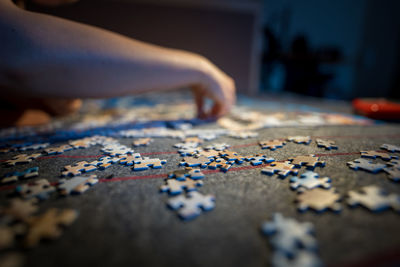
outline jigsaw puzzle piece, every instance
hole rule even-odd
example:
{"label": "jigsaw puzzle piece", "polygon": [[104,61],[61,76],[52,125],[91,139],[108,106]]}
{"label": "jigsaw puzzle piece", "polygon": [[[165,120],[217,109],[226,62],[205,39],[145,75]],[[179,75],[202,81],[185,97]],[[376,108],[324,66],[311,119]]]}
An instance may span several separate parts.
{"label": "jigsaw puzzle piece", "polygon": [[39,243],[41,239],[55,239],[60,237],[62,233],[62,228],[59,226],[67,226],[73,223],[76,219],[78,215],[77,211],[69,209],[60,210],[53,208],[49,209],[43,214],[39,216],[32,217],[28,220],[29,226],[29,230],[25,238],[24,243],[25,247],[34,247]]}
{"label": "jigsaw puzzle piece", "polygon": [[270,163],[275,161],[275,159],[273,158],[268,157],[265,155],[258,154],[253,157],[248,157],[247,160],[251,162],[249,163],[254,166],[256,166],[260,165],[264,163]]}
{"label": "jigsaw puzzle piece", "polygon": [[387,165],[392,167],[396,169],[400,169],[400,160],[396,159],[392,159],[391,161],[387,162]]}
{"label": "jigsaw puzzle piece", "polygon": [[15,156],[10,160],[5,161],[9,166],[13,166],[17,164],[22,164],[31,162],[32,160],[37,158],[41,156],[41,153],[37,153],[35,154],[29,154],[31,155],[24,154],[20,154]]}
{"label": "jigsaw puzzle piece", "polygon": [[291,173],[297,176],[298,170],[294,169],[295,166],[289,163],[291,162],[287,161],[285,162],[273,162],[268,166],[262,169],[261,172],[270,175],[274,175],[272,174],[276,173],[282,178],[284,178]]}
{"label": "jigsaw puzzle piece", "polygon": [[275,140],[260,141],[259,144],[260,145],[262,149],[269,149],[273,151],[284,146],[286,144],[285,141],[284,141],[277,139],[273,139]]}
{"label": "jigsaw puzzle piece", "polygon": [[310,137],[311,136],[290,136],[286,139],[289,141],[296,142],[294,143],[300,144],[304,144],[308,145],[312,141]]}
{"label": "jigsaw puzzle piece", "polygon": [[26,184],[18,186],[17,186],[15,190],[22,198],[27,199],[35,198],[35,197],[40,200],[44,200],[48,198],[50,194],[52,194],[56,190],[54,186],[51,186],[47,179],[41,179],[36,181],[31,184]]}
{"label": "jigsaw puzzle piece", "polygon": [[227,150],[223,150],[225,151],[220,152],[220,156],[231,162],[237,163],[238,164],[242,164],[247,158],[238,154],[237,152]]}
{"label": "jigsaw puzzle piece", "polygon": [[306,222],[301,223],[291,218],[287,218],[283,217],[280,213],[274,213],[272,221],[266,222],[262,225],[261,229],[264,234],[270,237],[270,242],[273,247],[277,250],[285,255],[290,257],[294,257],[297,253],[300,248],[308,250],[317,250],[317,241],[313,235],[314,231],[314,227],[312,223]]}
{"label": "jigsaw puzzle piece", "polygon": [[359,169],[374,173],[377,173],[383,170],[386,166],[385,164],[381,164],[377,163],[376,164],[372,163],[372,161],[362,158],[361,158],[348,162],[347,163],[347,164],[350,168],[355,170],[359,170]]}
{"label": "jigsaw puzzle piece", "polygon": [[333,188],[326,190],[317,187],[313,189],[304,191],[297,195],[296,201],[300,204],[298,204],[298,210],[303,212],[309,209],[313,209],[317,212],[322,212],[328,209],[333,210],[331,211],[337,212],[341,211],[342,206],[339,202],[341,198],[339,194],[336,192],[335,188]]}
{"label": "jigsaw puzzle piece", "polygon": [[127,147],[123,145],[116,143],[112,144],[108,144],[104,146],[101,150],[103,152],[107,154],[112,157],[120,156],[122,155],[133,154],[134,152],[134,150]]}
{"label": "jigsaw puzzle piece", "polygon": [[140,138],[137,140],[133,141],[133,146],[137,147],[142,146],[148,146],[152,141],[153,143],[153,139],[148,137],[146,138]]}
{"label": "jigsaw puzzle piece", "polygon": [[182,161],[181,160],[180,165],[184,166],[193,167],[199,167],[203,168],[207,167],[208,164],[212,162],[212,159],[208,158],[204,156],[199,156],[197,157],[184,157]]}
{"label": "jigsaw puzzle piece", "polygon": [[186,196],[182,195],[170,198],[167,203],[170,208],[174,210],[178,210],[178,214],[182,219],[187,220],[193,219],[201,214],[202,211],[207,211],[212,210],[215,206],[215,197],[212,195],[203,195],[196,191],[191,191],[186,194]]}
{"label": "jigsaw puzzle piece", "polygon": [[190,179],[191,178],[186,178],[185,180],[167,179],[165,182],[166,184],[160,187],[160,191],[163,192],[167,192],[171,195],[175,195],[180,194],[185,190],[188,191],[192,191],[197,190],[197,187],[203,185],[203,182]]}
{"label": "jigsaw puzzle piece", "polygon": [[148,157],[144,157],[144,158],[136,160],[134,163],[134,167],[132,169],[135,171],[147,170],[148,169],[151,167],[151,168],[156,169],[162,168],[162,165],[167,163],[167,161],[165,160],[161,160],[157,158],[152,158],[152,159]]}
{"label": "jigsaw puzzle piece", "polygon": [[128,155],[124,155],[117,157],[113,157],[115,158],[119,158],[119,163],[125,165],[130,166],[134,165],[135,162],[140,160],[142,159],[140,153],[133,153],[135,154]]}
{"label": "jigsaw puzzle piece", "polygon": [[73,149],[73,147],[69,145],[65,144],[66,145],[61,145],[57,147],[52,147],[44,149],[45,153],[47,153],[47,155],[52,155],[61,154],[67,151],[69,151]]}
{"label": "jigsaw puzzle piece", "polygon": [[20,172],[16,171],[17,172],[12,172],[7,174],[2,178],[0,183],[4,184],[8,183],[15,182],[22,179],[29,179],[35,177],[36,177],[39,175],[38,170],[39,172],[39,167],[32,167]]}
{"label": "jigsaw puzzle piece", "polygon": [[323,147],[327,150],[336,149],[338,149],[337,144],[336,146],[335,141],[330,140],[326,140],[318,138],[317,137],[316,142],[318,147]]}
{"label": "jigsaw puzzle piece", "polygon": [[181,169],[173,171],[174,172],[169,173],[168,177],[170,178],[174,178],[177,180],[185,180],[186,178],[190,178],[193,180],[203,179],[204,178],[204,174],[202,173],[200,169],[195,169],[191,167],[185,167],[185,169]]}
{"label": "jigsaw puzzle piece", "polygon": [[393,153],[394,152],[400,152],[400,146],[393,145],[389,144],[384,144],[379,148],[381,148]]}
{"label": "jigsaw puzzle piece", "polygon": [[97,169],[97,166],[91,164],[85,161],[81,161],[73,164],[64,166],[65,171],[62,172],[62,176],[76,176],[81,174],[84,172],[89,172],[93,171]]}
{"label": "jigsaw puzzle piece", "polygon": [[223,143],[216,143],[205,147],[206,150],[211,150],[222,151],[229,148],[230,146],[229,144]]}
{"label": "jigsaw puzzle piece", "polygon": [[321,167],[325,166],[325,161],[321,161],[319,158],[314,155],[311,155],[307,156],[298,156],[291,158],[287,159],[296,167],[299,168],[304,165],[308,168],[312,169],[316,167],[317,166],[321,166]]}
{"label": "jigsaw puzzle piece", "polygon": [[331,186],[331,179],[327,177],[321,178],[320,179],[319,174],[311,171],[308,171],[304,173],[299,177],[292,177],[290,180],[290,188],[294,190],[298,189],[299,190],[309,190],[317,187],[321,187],[325,189],[329,189]]}
{"label": "jigsaw puzzle piece", "polygon": [[360,205],[370,210],[370,211],[377,212],[389,209],[391,208],[396,211],[400,213],[400,195],[394,194],[388,194],[382,189],[376,186],[370,185],[372,186],[366,186],[361,188],[360,192],[354,191],[352,190],[348,192],[348,197],[347,202],[350,206],[354,207],[355,206]]}
{"label": "jigsaw puzzle piece", "polygon": [[374,159],[378,157],[384,160],[398,159],[397,158],[399,157],[395,156],[394,156],[384,152],[375,151],[371,150],[373,151],[361,151],[361,157],[369,158],[373,158]]}
{"label": "jigsaw puzzle piece", "polygon": [[382,169],[388,174],[388,177],[391,181],[396,182],[400,182],[400,169],[396,168],[386,168]]}
{"label": "jigsaw puzzle piece", "polygon": [[15,198],[10,201],[10,203],[8,207],[1,210],[1,214],[11,217],[13,221],[24,221],[28,218],[38,210],[37,202],[38,202],[36,198],[34,198],[26,200],[22,200],[18,198]]}
{"label": "jigsaw puzzle piece", "polygon": [[98,180],[95,175],[94,175],[87,177],[83,177],[79,176],[66,180],[68,179],[62,179],[59,181],[58,188],[60,194],[66,196],[72,194],[81,194],[88,190],[90,186],[92,186],[98,182]]}

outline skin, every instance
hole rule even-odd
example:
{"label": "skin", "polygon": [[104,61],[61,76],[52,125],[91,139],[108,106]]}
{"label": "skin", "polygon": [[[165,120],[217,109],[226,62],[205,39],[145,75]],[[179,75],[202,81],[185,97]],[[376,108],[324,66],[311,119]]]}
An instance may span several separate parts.
{"label": "skin", "polygon": [[[235,86],[233,80],[208,60],[200,55],[184,51],[166,48],[146,43],[98,28],[42,14],[35,13],[20,9],[9,0],[0,0],[0,47],[0,86],[3,98],[21,108],[25,107],[39,109],[51,114],[64,115],[79,109],[81,103],[79,98],[103,98],[121,96],[153,91],[163,91],[175,88],[188,87],[192,89],[199,117],[206,118],[217,118],[227,113],[235,102]],[[37,0],[44,5],[61,4],[64,0]],[[204,98],[211,98],[214,103],[209,111],[204,110]]]}

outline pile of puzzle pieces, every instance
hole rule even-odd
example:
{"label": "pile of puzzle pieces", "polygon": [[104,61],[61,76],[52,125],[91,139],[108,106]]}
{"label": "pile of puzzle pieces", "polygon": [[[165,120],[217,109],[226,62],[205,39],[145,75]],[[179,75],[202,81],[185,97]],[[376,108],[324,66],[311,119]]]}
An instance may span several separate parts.
{"label": "pile of puzzle pieces", "polygon": [[[78,161],[59,170],[61,178],[55,184],[41,178],[38,167],[27,168],[23,171],[6,173],[0,180],[1,184],[18,183],[23,180],[39,178],[28,184],[18,184],[14,190],[14,198],[10,200],[8,205],[1,208],[0,249],[7,249],[20,246],[31,247],[38,245],[41,239],[54,239],[61,235],[61,226],[69,225],[78,217],[77,210],[65,210],[49,209],[39,215],[35,215],[41,201],[51,199],[52,195],[66,196],[83,193],[98,182],[96,176],[83,176],[90,172],[97,171],[100,177],[102,171],[113,165],[138,171],[160,169],[168,162],[164,159],[144,157],[134,150],[155,143],[154,138],[174,138],[181,141],[174,146],[180,159],[176,170],[168,173],[160,186],[160,191],[167,196],[166,206],[175,211],[182,220],[192,220],[204,212],[214,209],[216,201],[215,193],[200,193],[201,187],[206,181],[206,172],[221,171],[221,174],[228,172],[236,165],[247,165],[261,168],[261,173],[284,179],[290,175],[290,189],[296,192],[297,209],[302,212],[310,209],[320,213],[330,210],[339,213],[343,208],[341,204],[342,196],[332,185],[332,180],[328,177],[321,177],[314,168],[322,168],[327,164],[316,155],[298,155],[279,162],[269,155],[275,150],[283,148],[288,142],[309,146],[313,141],[310,136],[291,136],[283,138],[259,141],[260,153],[249,155],[243,155],[231,149],[228,143],[215,143],[204,145],[204,141],[210,141],[222,136],[240,139],[254,138],[258,136],[257,132],[236,128],[228,129],[193,129],[187,125],[180,125],[178,130],[162,127],[121,130],[115,136],[123,138],[133,138],[132,147],[120,144],[116,138],[103,135],[95,135],[72,139],[62,144],[50,142],[29,143],[5,146],[1,149],[1,153],[16,152],[24,152],[5,161],[4,166],[13,166],[34,162],[42,157],[62,154],[69,151],[98,146],[103,155],[92,161]],[[290,218],[285,218],[279,214],[274,214],[273,221],[263,225],[262,232],[271,237],[271,243],[275,250],[272,262],[274,266],[318,266],[322,264],[316,252],[318,244],[312,234],[313,226],[309,223],[300,223]],[[384,150],[368,151],[360,151],[360,157],[347,163],[350,169],[367,171],[372,173],[385,172],[393,183],[400,181],[400,162],[394,153],[400,153],[400,147],[384,143],[380,148]],[[387,209],[400,210],[400,196],[393,194],[388,194],[374,184],[346,192],[346,202],[351,207],[360,205],[372,211],[381,211]],[[334,140],[316,138],[315,145],[326,150],[339,149]],[[386,163],[373,162],[375,158],[385,159]]]}

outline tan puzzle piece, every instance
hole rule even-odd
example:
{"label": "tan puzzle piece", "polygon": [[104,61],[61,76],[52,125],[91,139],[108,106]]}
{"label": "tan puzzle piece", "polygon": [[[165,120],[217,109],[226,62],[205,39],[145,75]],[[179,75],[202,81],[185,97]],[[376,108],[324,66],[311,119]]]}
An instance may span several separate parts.
{"label": "tan puzzle piece", "polygon": [[8,207],[3,209],[2,213],[11,217],[15,220],[21,221],[25,221],[28,218],[38,210],[37,201],[38,203],[37,199],[22,200],[18,198],[15,198],[10,201],[10,203]]}
{"label": "tan puzzle piece", "polygon": [[196,190],[198,185],[199,186],[203,184],[203,182],[201,181],[196,181],[189,178],[184,179],[186,180],[166,179],[166,184],[160,187],[161,192],[165,192],[167,191],[171,194],[178,194],[184,191],[182,190],[184,189],[188,190],[186,191]]}
{"label": "tan puzzle piece", "polygon": [[286,176],[290,173],[297,174],[298,172],[298,170],[294,169],[294,165],[293,165],[288,162],[273,162],[268,166],[262,169],[262,172],[269,173],[267,174],[272,174],[276,173],[281,176]]}
{"label": "tan puzzle piece", "polygon": [[308,167],[315,167],[316,165],[320,165],[324,166],[325,165],[325,161],[320,161],[319,157],[317,157],[314,155],[311,155],[307,156],[298,156],[291,158],[287,159],[291,161],[291,165],[292,164],[296,166],[302,166],[304,165]]}
{"label": "tan puzzle piece", "polygon": [[311,142],[311,140],[310,136],[290,136],[286,139],[289,141],[291,141],[299,144],[302,143],[307,144]]}
{"label": "tan puzzle piece", "polygon": [[280,140],[276,139],[272,140],[260,141],[259,144],[260,145],[262,149],[269,149],[274,150],[281,147],[286,144],[285,141]]}
{"label": "tan puzzle piece", "polygon": [[140,138],[137,140],[133,141],[133,145],[137,147],[138,146],[146,146],[150,144],[150,143],[154,140],[150,138]]}
{"label": "tan puzzle piece", "polygon": [[202,167],[206,166],[209,162],[210,164],[210,159],[204,156],[200,156],[198,157],[184,157],[183,161],[182,161],[181,165],[186,165],[190,167],[198,166],[199,165]]}
{"label": "tan puzzle piece", "polygon": [[224,152],[220,152],[220,154],[221,156],[229,161],[237,162],[238,163],[242,163],[245,159],[246,161],[246,157],[240,155],[236,152],[227,150],[222,151]]}
{"label": "tan puzzle piece", "polygon": [[39,216],[31,217],[28,221],[29,226],[29,230],[25,238],[24,243],[25,247],[34,247],[39,243],[41,239],[55,239],[61,236],[62,232],[61,226],[67,226],[74,222],[78,215],[76,211],[71,209],[60,210],[53,208],[49,209],[43,214]]}
{"label": "tan puzzle piece", "polygon": [[298,206],[300,210],[305,210],[309,208],[313,209],[317,211],[322,211],[329,208],[335,211],[340,211],[341,207],[340,203],[338,203],[341,197],[338,193],[336,193],[334,187],[328,190],[320,188],[315,188],[313,189],[304,191],[304,192],[298,195],[296,200],[299,204]]}
{"label": "tan puzzle piece", "polygon": [[199,157],[200,156],[203,156],[208,158],[212,158],[220,156],[219,155],[219,151],[213,150],[205,150],[198,152]]}
{"label": "tan puzzle piece", "polygon": [[83,138],[85,139],[81,139],[69,141],[69,145],[73,147],[74,148],[87,148],[91,146],[92,140],[89,138]]}
{"label": "tan puzzle piece", "polygon": [[392,156],[389,154],[385,152],[381,152],[370,150],[372,151],[362,151],[360,152],[362,157],[373,158],[375,158],[374,159],[378,157],[384,160],[389,160],[393,158],[397,158],[396,156]]}
{"label": "tan puzzle piece", "polygon": [[200,144],[203,143],[203,140],[198,137],[188,137],[186,138],[185,138],[184,142],[187,143],[196,143]]}
{"label": "tan puzzle piece", "polygon": [[45,199],[50,194],[55,191],[55,187],[51,186],[48,180],[44,179],[41,179],[36,181],[32,184],[25,184],[17,187],[18,191],[19,194],[25,199],[30,199],[35,197],[41,199]]}
{"label": "tan puzzle piece", "polygon": [[67,176],[71,175],[74,176],[82,174],[82,172],[89,172],[97,169],[97,167],[92,165],[86,161],[81,161],[72,165],[68,165],[64,166],[65,171],[62,172],[62,176]]}
{"label": "tan puzzle piece", "polygon": [[66,145],[60,145],[62,146],[47,148],[43,150],[48,154],[60,154],[68,150],[74,149],[73,148],[73,147],[69,145],[65,144]]}
{"label": "tan puzzle piece", "polygon": [[29,155],[25,154],[21,154],[14,156],[11,160],[7,160],[6,163],[13,166],[17,164],[18,163],[28,163],[42,155],[41,153],[34,153],[36,154],[31,154]]}

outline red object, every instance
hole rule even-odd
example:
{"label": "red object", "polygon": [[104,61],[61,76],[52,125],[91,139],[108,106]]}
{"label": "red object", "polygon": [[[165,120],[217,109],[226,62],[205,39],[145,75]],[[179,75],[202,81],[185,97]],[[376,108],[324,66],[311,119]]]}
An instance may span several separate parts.
{"label": "red object", "polygon": [[385,99],[355,99],[352,101],[352,105],[356,113],[367,117],[375,119],[392,120],[400,120],[400,104],[395,102],[390,101]]}

